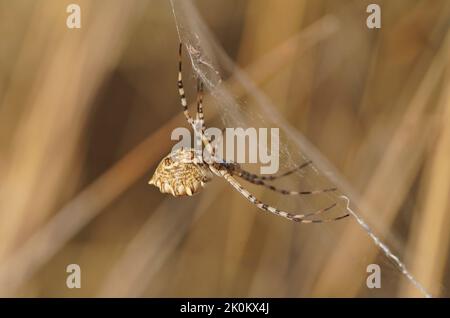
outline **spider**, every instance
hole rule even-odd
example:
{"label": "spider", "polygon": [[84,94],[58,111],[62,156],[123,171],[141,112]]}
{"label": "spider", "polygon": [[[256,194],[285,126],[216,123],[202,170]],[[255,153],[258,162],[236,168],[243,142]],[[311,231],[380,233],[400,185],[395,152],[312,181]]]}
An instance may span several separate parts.
{"label": "spider", "polygon": [[[321,214],[335,207],[336,203],[321,209],[312,212],[301,214],[296,214],[284,211],[264,203],[257,198],[239,183],[236,177],[257,185],[263,186],[273,191],[286,195],[310,195],[336,191],[337,189],[333,188],[311,191],[291,191],[278,188],[267,182],[287,176],[310,165],[311,161],[306,162],[296,168],[279,175],[262,176],[251,173],[241,168],[239,164],[232,162],[226,162],[222,160],[215,160],[211,163],[205,161],[199,157],[194,149],[179,148],[162,159],[149,183],[156,186],[163,193],[169,193],[176,197],[181,196],[191,196],[197,193],[212,179],[213,175],[223,178],[243,196],[259,209],[285,218],[294,221],[304,223],[320,223],[340,220],[348,216],[348,214],[326,219],[312,219],[308,217]],[[204,122],[203,103],[203,83],[198,79],[197,86],[197,109],[196,120],[190,115],[182,81],[182,43],[180,43],[178,58],[178,89],[184,114],[189,124],[201,137],[201,141],[207,150],[214,158],[215,152],[210,140],[205,134],[206,127]]]}

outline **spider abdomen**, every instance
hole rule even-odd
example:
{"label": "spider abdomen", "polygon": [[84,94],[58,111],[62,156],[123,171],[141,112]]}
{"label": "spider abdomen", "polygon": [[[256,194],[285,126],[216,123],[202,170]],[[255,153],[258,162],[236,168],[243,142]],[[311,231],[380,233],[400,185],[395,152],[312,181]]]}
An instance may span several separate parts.
{"label": "spider abdomen", "polygon": [[174,151],[162,159],[149,183],[155,185],[163,193],[169,193],[175,196],[182,196],[186,195],[191,196],[198,192],[211,178],[211,173],[207,166],[196,157],[194,149],[185,149],[181,148]]}

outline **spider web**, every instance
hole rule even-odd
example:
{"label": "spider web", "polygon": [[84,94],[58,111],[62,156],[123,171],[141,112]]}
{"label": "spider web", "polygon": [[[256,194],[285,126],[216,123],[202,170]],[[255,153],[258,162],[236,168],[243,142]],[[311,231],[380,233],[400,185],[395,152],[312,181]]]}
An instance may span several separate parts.
{"label": "spider web", "polygon": [[[212,97],[210,102],[204,106],[206,115],[215,106],[224,127],[278,127],[280,131],[280,173],[296,167],[301,163],[312,160],[313,164],[290,176],[286,188],[300,182],[305,189],[322,189],[331,185],[337,186],[339,191],[312,197],[291,197],[276,201],[275,196],[269,195],[274,206],[280,207],[279,202],[287,211],[298,211],[300,206],[302,210],[314,211],[332,202],[338,203],[332,214],[339,215],[350,213],[353,219],[349,221],[366,233],[369,239],[367,244],[374,244],[385,257],[378,257],[376,262],[382,262],[387,268],[387,274],[383,268],[383,277],[395,277],[399,273],[413,285],[423,296],[431,296],[409,271],[398,255],[390,250],[401,251],[404,247],[388,229],[368,215],[363,214],[365,210],[358,195],[339,173],[298,130],[294,128],[281,116],[276,107],[232,60],[228,56],[205,24],[199,13],[189,0],[171,0],[171,5],[180,41],[186,46],[194,75],[204,82],[206,90]],[[338,232],[334,228],[340,227],[335,224],[320,226],[314,230],[320,232],[320,240],[326,244],[333,244]],[[243,92],[240,96],[230,90],[225,82],[232,77]],[[323,25],[325,33],[333,30],[337,22],[332,18],[327,18]],[[348,262],[357,262],[363,272],[367,268],[364,259],[349,258]],[[382,295],[391,295],[393,291],[385,291]],[[382,233],[385,238],[381,239],[377,233]],[[314,231],[303,227],[301,231]],[[248,168],[257,172],[253,167]]]}

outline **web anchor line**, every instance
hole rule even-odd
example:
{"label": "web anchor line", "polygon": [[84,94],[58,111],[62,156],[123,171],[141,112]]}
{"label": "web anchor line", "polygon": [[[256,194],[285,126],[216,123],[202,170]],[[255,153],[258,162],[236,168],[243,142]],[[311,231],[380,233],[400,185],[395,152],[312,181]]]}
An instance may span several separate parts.
{"label": "web anchor line", "polygon": [[404,263],[383,243],[373,232],[366,222],[356,213],[350,208],[350,201],[348,197],[344,195],[342,195],[339,197],[347,201],[346,208],[348,212],[352,215],[366,232],[373,241],[376,246],[380,248],[388,259],[390,259],[407,278],[424,296],[428,298],[432,298],[432,296],[415,278],[409,271]]}

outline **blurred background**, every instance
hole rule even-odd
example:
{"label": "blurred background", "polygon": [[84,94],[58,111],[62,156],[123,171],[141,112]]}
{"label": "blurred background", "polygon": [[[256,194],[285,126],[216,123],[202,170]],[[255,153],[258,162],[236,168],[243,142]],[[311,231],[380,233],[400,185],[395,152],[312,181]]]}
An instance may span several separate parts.
{"label": "blurred background", "polygon": [[[169,152],[174,142],[169,139],[172,129],[185,125],[176,88],[178,36],[169,0],[106,1],[0,0],[0,240],[0,295],[34,297],[93,297],[97,296],[158,297],[418,297],[423,296],[382,253],[353,219],[322,225],[301,225],[261,213],[222,180],[216,180],[193,198],[172,198],[147,184],[161,158]],[[221,47],[277,108],[278,112],[316,147],[366,207],[365,216],[375,224],[379,234],[432,295],[449,297],[450,155],[449,42],[450,0],[419,0],[375,1],[381,6],[382,29],[368,29],[366,25],[368,1],[344,0],[200,0],[191,2]],[[233,74],[223,74],[224,83],[244,108],[256,103],[233,79]],[[248,186],[259,197],[272,204],[299,210],[302,206],[256,187]],[[372,263],[382,266],[381,289],[366,288],[367,265]],[[81,29],[66,28],[66,7],[73,2],[81,7]],[[81,289],[66,288],[66,265],[81,265]],[[195,88],[188,58],[184,63],[188,99],[195,101]],[[207,125],[220,127],[220,108],[208,108],[208,97],[205,102]],[[293,177],[317,185],[314,173]]]}

